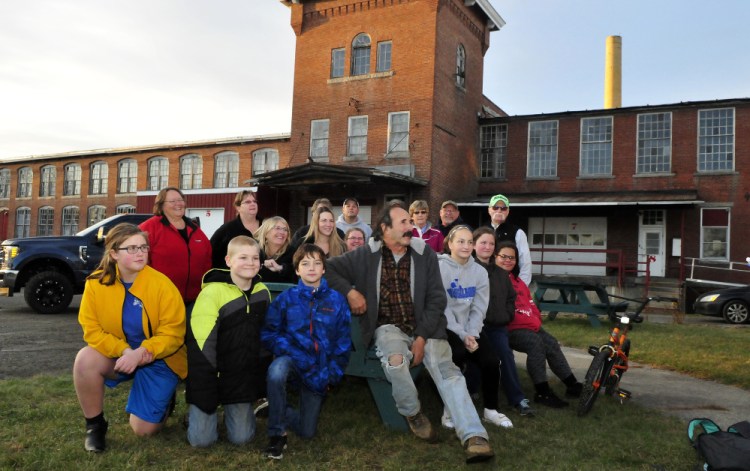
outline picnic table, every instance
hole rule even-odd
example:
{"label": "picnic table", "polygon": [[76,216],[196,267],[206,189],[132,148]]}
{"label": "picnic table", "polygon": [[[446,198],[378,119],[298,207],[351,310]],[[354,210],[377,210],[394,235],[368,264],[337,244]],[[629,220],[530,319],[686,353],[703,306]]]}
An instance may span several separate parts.
{"label": "picnic table", "polygon": [[[624,312],[628,305],[627,301],[613,302],[609,301],[612,296],[608,293],[603,285],[579,282],[572,282],[545,280],[536,282],[536,290],[534,294],[535,302],[540,310],[549,312],[548,318],[554,320],[558,312],[582,313],[587,315],[591,325],[597,327],[601,325],[598,316],[605,315],[611,320],[615,320],[617,312]],[[591,301],[592,297],[595,301]]]}

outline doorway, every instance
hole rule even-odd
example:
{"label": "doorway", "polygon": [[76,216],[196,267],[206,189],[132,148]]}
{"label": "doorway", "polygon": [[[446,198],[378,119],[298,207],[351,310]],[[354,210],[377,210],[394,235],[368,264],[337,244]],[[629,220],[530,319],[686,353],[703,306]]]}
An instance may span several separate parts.
{"label": "doorway", "polygon": [[650,264],[650,276],[665,277],[665,235],[666,231],[665,222],[665,210],[643,210],[639,212],[639,230],[638,253],[639,269],[645,270],[647,257],[654,257]]}

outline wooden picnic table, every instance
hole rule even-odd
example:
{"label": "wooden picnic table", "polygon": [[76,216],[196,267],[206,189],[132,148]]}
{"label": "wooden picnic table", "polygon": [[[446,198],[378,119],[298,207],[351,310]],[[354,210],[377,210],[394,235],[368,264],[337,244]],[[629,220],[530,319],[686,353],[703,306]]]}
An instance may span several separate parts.
{"label": "wooden picnic table", "polygon": [[[554,320],[558,312],[582,313],[587,315],[592,326],[601,326],[598,315],[605,315],[612,320],[616,318],[616,313],[625,311],[628,305],[627,301],[613,302],[609,301],[611,296],[603,285],[579,282],[545,280],[536,282],[536,290],[534,294],[535,302],[540,310],[549,312],[548,318]],[[595,301],[591,301],[592,297]]]}

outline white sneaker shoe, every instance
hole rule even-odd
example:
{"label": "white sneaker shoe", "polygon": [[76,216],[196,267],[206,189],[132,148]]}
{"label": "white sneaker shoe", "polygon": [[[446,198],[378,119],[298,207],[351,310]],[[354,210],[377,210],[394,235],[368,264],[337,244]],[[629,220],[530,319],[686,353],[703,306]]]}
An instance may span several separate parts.
{"label": "white sneaker shoe", "polygon": [[483,420],[490,423],[503,428],[512,428],[513,424],[509,418],[496,410],[488,409],[484,408],[484,413]]}
{"label": "white sneaker shoe", "polygon": [[449,429],[454,429],[455,427],[449,412],[448,412],[447,408],[444,408],[444,410],[443,414],[441,418],[441,422],[443,427]]}

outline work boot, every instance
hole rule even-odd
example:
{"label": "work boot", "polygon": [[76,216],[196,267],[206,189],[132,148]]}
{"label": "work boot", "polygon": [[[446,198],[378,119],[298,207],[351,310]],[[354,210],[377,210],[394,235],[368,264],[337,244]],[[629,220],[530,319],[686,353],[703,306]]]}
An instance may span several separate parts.
{"label": "work boot", "polygon": [[535,403],[547,406],[553,408],[563,408],[568,406],[570,404],[568,402],[563,400],[558,397],[550,390],[545,394],[537,393],[534,399]]}
{"label": "work boot", "polygon": [[480,436],[472,436],[464,443],[464,447],[466,455],[466,463],[468,464],[486,461],[494,457],[494,453],[487,439]]}
{"label": "work boot", "polygon": [[406,417],[409,426],[412,432],[419,438],[432,443],[437,441],[437,432],[432,426],[428,418],[420,411],[415,416]]}
{"label": "work boot", "polygon": [[108,428],[108,424],[106,421],[102,421],[94,424],[87,424],[86,429],[85,450],[91,452],[99,453],[105,451],[105,436]]}
{"label": "work boot", "polygon": [[567,397],[578,398],[580,397],[582,392],[583,386],[581,382],[577,382],[573,384],[568,386],[567,386],[565,394]]}

